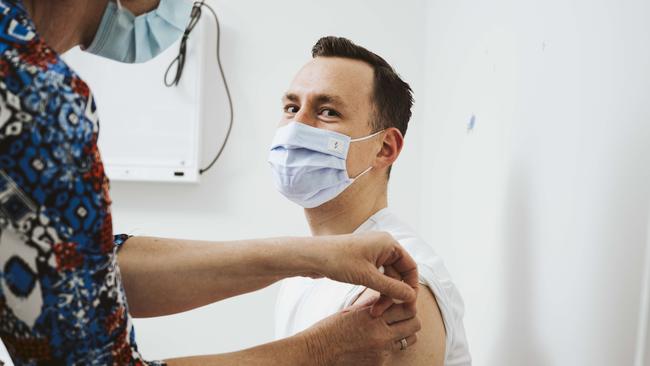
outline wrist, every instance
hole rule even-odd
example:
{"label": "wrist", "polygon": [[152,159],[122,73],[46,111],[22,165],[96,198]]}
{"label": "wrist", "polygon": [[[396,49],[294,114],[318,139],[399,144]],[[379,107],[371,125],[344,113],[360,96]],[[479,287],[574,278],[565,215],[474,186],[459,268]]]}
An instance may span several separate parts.
{"label": "wrist", "polygon": [[333,364],[332,360],[335,358],[331,351],[333,350],[326,350],[325,345],[329,343],[325,339],[326,337],[322,333],[322,329],[311,329],[298,334],[295,337],[305,346],[303,346],[306,352],[306,358],[310,365],[319,366],[327,366]]}
{"label": "wrist", "polygon": [[290,277],[301,276],[308,276],[314,267],[311,251],[308,247],[310,242],[309,238],[291,237],[279,237],[277,238],[260,239],[245,247],[240,244],[235,244],[236,248],[244,250],[243,254],[248,260],[243,261],[245,270],[255,269],[261,274],[267,276],[271,276],[277,281]]}
{"label": "wrist", "polygon": [[284,248],[286,255],[279,256],[285,259],[283,266],[287,271],[287,276],[301,276],[315,278],[323,277],[323,270],[327,262],[327,251],[324,250],[325,240],[320,237],[297,237],[284,240]]}

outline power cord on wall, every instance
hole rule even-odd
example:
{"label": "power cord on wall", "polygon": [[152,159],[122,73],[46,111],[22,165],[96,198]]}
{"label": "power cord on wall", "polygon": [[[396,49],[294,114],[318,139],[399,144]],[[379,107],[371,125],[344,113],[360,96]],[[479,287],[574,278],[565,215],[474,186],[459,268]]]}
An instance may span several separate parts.
{"label": "power cord on wall", "polygon": [[[173,87],[178,85],[182,77],[185,65],[187,50],[187,42],[191,33],[201,18],[203,8],[208,9],[212,14],[216,23],[216,60],[226,93],[228,101],[230,115],[228,128],[226,135],[222,144],[216,155],[206,167],[199,170],[200,175],[212,168],[222,154],[229,139],[233,125],[234,117],[234,113],[232,99],[220,58],[220,25],[218,17],[215,11],[210,5],[205,3],[206,0],[202,0],[194,3],[189,23],[182,37],[177,57],[171,62],[164,75],[164,82],[167,87]],[[171,81],[169,79],[174,65],[176,65],[175,72]]]}

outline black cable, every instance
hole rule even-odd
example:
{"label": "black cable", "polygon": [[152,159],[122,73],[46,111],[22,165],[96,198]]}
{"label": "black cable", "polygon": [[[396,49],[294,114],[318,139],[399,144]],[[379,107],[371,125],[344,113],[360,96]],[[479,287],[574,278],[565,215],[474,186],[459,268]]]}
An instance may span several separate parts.
{"label": "black cable", "polygon": [[[222,154],[229,139],[232,130],[234,119],[234,112],[231,94],[227,82],[220,58],[220,23],[217,14],[211,6],[205,3],[205,0],[201,0],[194,3],[191,15],[190,21],[182,37],[179,49],[179,54],[174,58],[167,69],[164,76],[164,82],[167,87],[178,86],[184,70],[187,50],[187,43],[189,36],[201,18],[203,7],[207,8],[212,14],[216,23],[216,57],[217,63],[227,96],[229,107],[230,116],[229,121],[229,126],[223,142],[219,150],[214,158],[206,167],[199,170],[200,175],[212,168]],[[172,81],[169,83],[169,76],[171,69],[176,64],[176,72]]]}
{"label": "black cable", "polygon": [[[201,15],[201,7],[205,5],[205,0],[201,0],[200,2],[195,2],[191,11],[190,20],[183,34],[180,45],[179,53],[170,64],[167,69],[164,76],[164,82],[167,87],[178,86],[184,70],[185,66],[187,43],[189,36],[200,19]],[[177,65],[176,70],[173,81],[169,82],[169,73],[174,65]]]}

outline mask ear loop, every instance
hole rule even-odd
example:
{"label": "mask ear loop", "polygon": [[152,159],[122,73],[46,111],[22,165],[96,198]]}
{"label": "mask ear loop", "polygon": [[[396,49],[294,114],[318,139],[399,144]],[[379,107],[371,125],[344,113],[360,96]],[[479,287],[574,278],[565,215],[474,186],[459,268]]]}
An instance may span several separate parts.
{"label": "mask ear loop", "polygon": [[352,182],[353,183],[362,176],[364,175],[373,169],[373,166],[371,166],[369,167],[361,173],[356,176],[357,177],[351,178]]}
{"label": "mask ear loop", "polygon": [[370,135],[363,137],[355,139],[351,139],[350,142],[355,142],[364,141],[372,138],[376,136],[385,131],[386,130],[380,130]]}
{"label": "mask ear loop", "polygon": [[[351,139],[350,142],[358,142],[367,140],[377,136],[386,130],[380,130],[370,135],[363,137],[355,139]],[[351,178],[352,182],[356,181],[359,178],[369,172],[369,171],[373,169],[372,165],[365,170],[364,171],[353,178]]]}

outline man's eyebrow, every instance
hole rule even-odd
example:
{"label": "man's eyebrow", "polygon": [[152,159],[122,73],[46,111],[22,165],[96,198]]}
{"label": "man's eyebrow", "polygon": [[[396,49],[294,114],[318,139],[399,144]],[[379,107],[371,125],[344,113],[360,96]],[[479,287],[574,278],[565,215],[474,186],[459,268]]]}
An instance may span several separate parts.
{"label": "man's eyebrow", "polygon": [[331,104],[339,106],[340,108],[344,108],[347,106],[346,105],[342,98],[339,97],[334,95],[326,94],[320,94],[315,97],[315,99],[318,104]]}
{"label": "man's eyebrow", "polygon": [[296,94],[292,93],[285,93],[282,98],[282,101],[288,100],[293,102],[297,102],[299,101],[299,97]]}
{"label": "man's eyebrow", "polygon": [[[341,108],[345,108],[346,104],[343,99],[335,95],[327,94],[319,94],[315,96],[315,102],[318,104],[331,104],[339,106]],[[299,102],[300,99],[297,94],[291,93],[285,93],[282,99],[283,101],[287,100],[293,102]]]}

